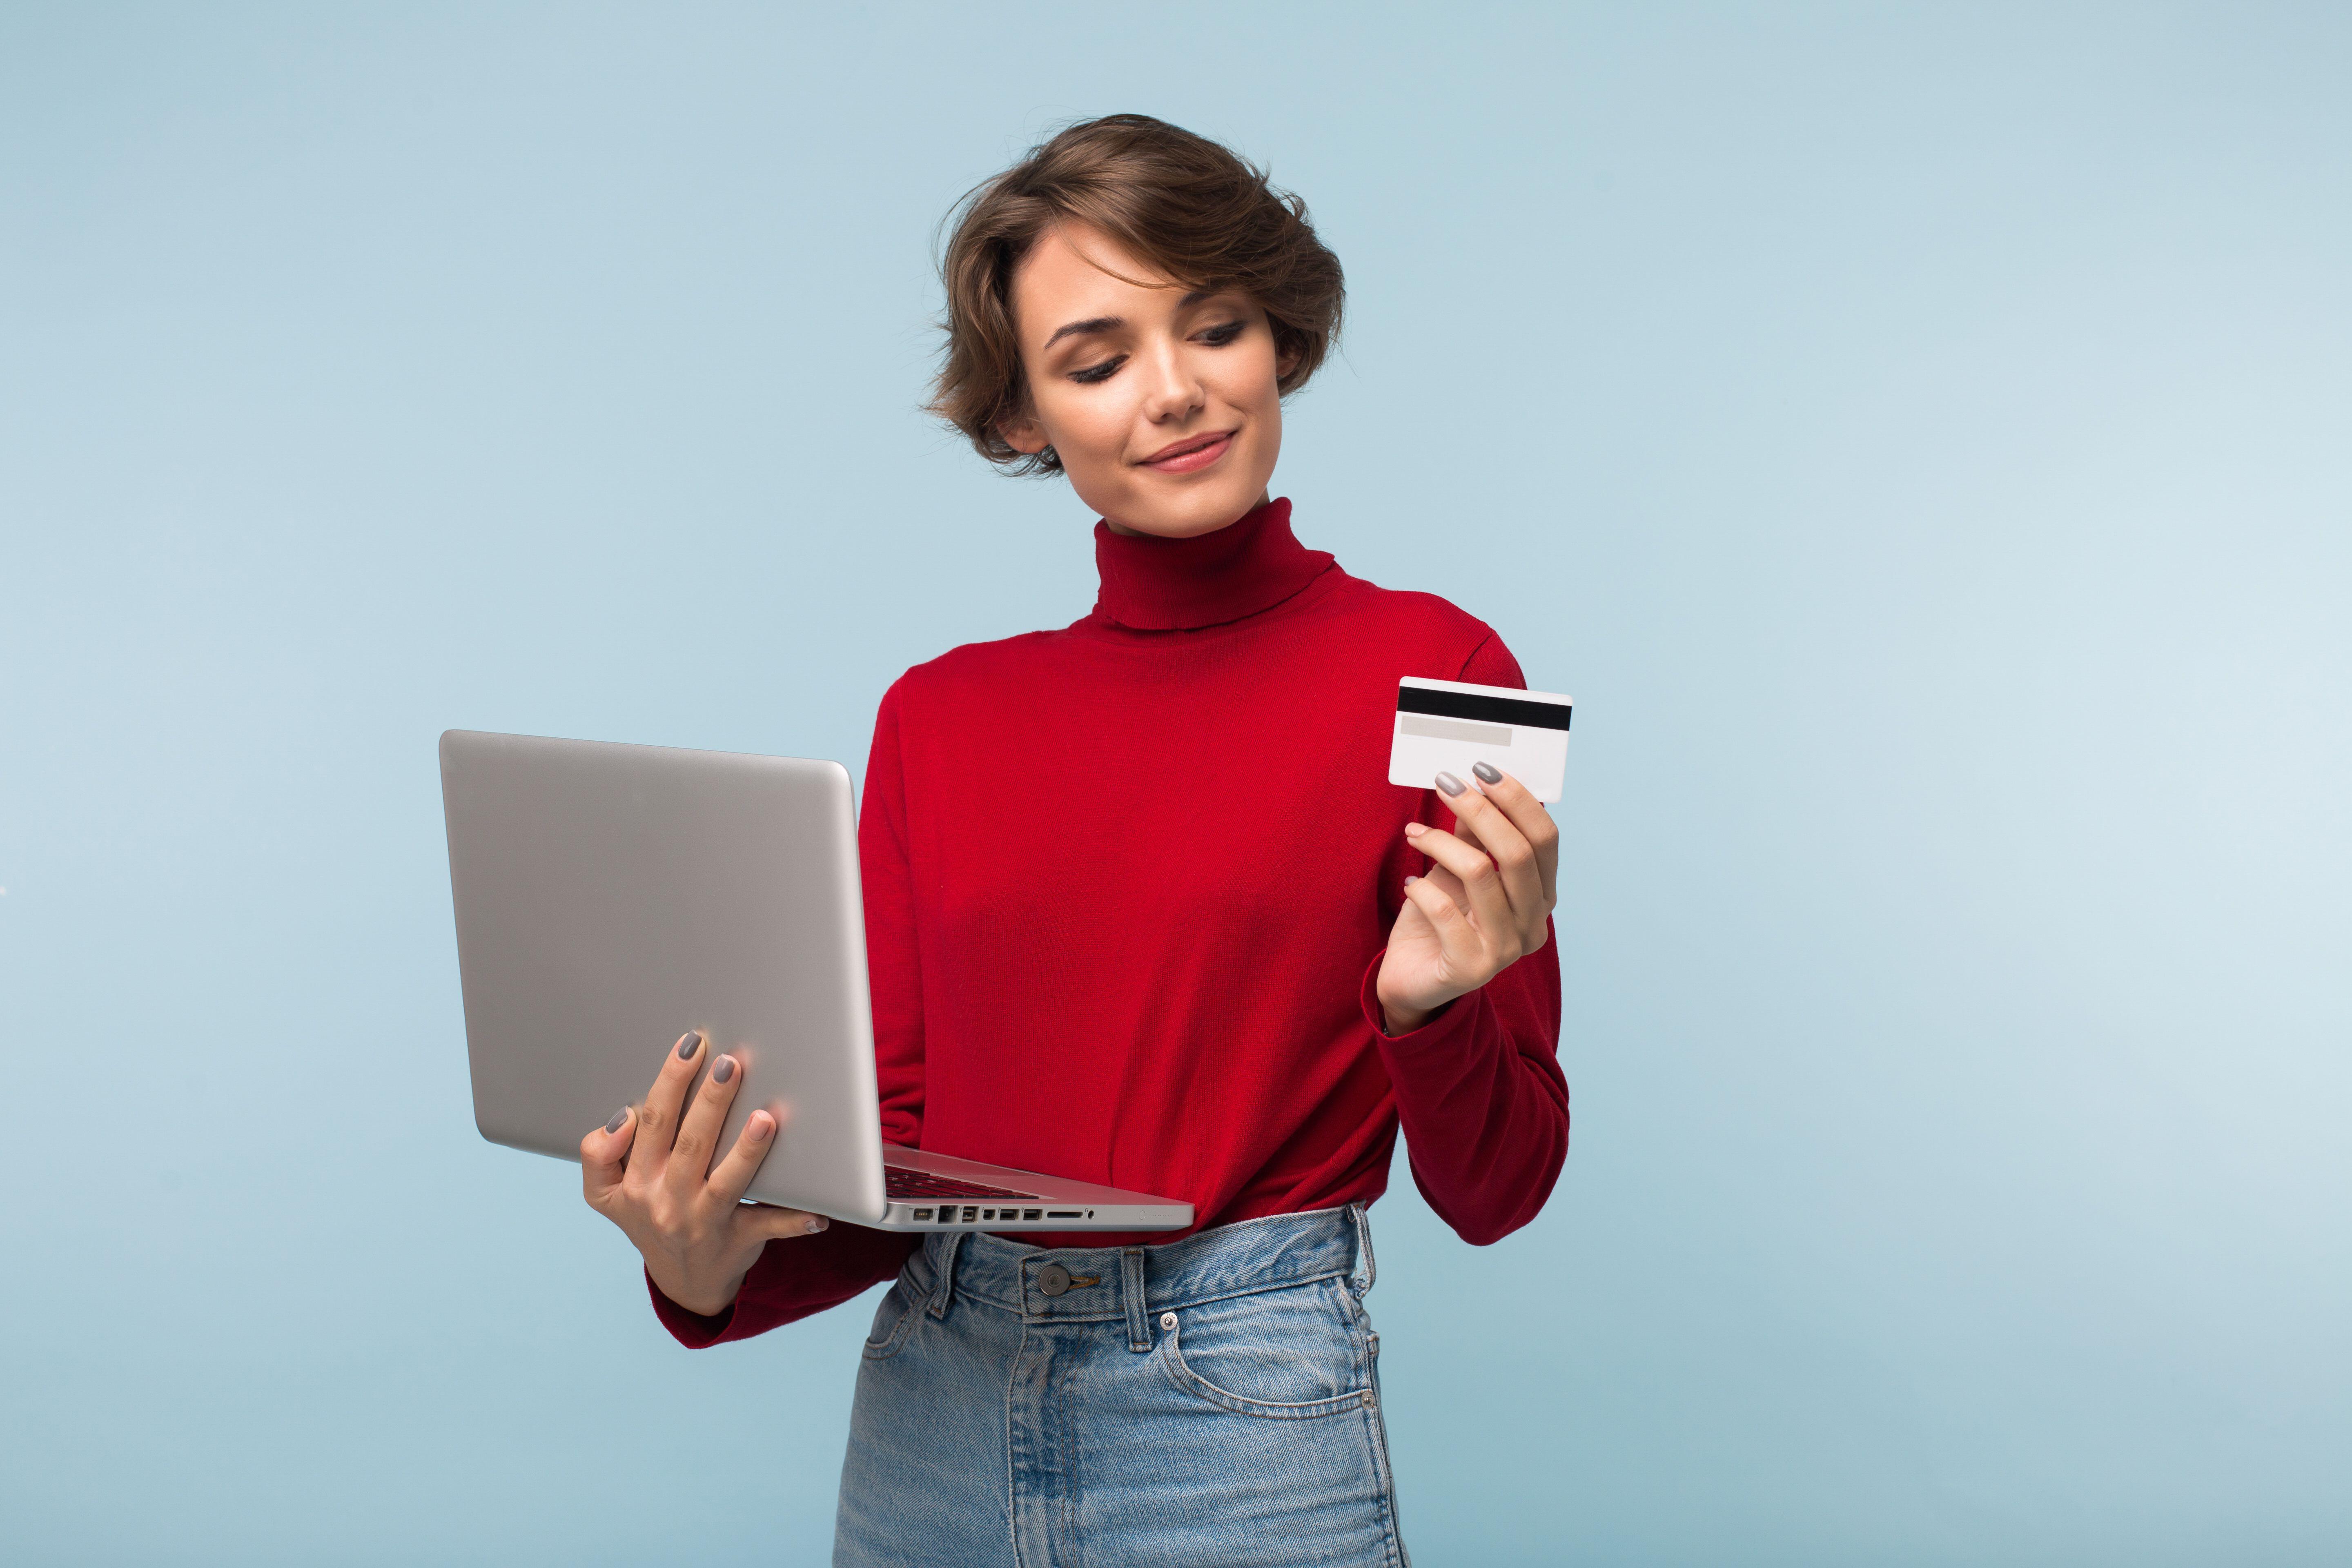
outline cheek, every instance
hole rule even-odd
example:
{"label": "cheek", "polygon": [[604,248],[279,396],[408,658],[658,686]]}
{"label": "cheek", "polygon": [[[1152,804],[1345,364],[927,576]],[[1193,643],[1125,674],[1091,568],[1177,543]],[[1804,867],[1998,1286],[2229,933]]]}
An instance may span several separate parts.
{"label": "cheek", "polygon": [[1268,335],[1259,333],[1215,355],[1207,380],[1222,399],[1237,408],[1261,414],[1278,409],[1280,404],[1275,351]]}
{"label": "cheek", "polygon": [[1122,388],[1089,389],[1081,393],[1059,385],[1034,396],[1039,423],[1066,466],[1116,457],[1120,450],[1133,412]]}

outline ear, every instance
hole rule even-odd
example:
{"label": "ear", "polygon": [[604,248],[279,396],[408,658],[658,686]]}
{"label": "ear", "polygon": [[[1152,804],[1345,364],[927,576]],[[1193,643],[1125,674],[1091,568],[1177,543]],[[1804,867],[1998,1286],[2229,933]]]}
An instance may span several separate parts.
{"label": "ear", "polygon": [[1024,416],[1018,418],[1000,422],[996,429],[1003,440],[1016,450],[1029,456],[1036,456],[1050,444],[1042,426],[1031,416]]}
{"label": "ear", "polygon": [[1278,353],[1276,363],[1277,381],[1286,379],[1296,369],[1303,358],[1303,350],[1294,346]]}

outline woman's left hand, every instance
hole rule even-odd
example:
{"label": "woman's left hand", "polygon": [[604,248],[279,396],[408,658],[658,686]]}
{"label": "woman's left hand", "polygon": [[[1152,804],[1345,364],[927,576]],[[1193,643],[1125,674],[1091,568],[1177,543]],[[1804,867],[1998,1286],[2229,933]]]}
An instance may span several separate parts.
{"label": "woman's left hand", "polygon": [[1542,948],[1556,895],[1559,832],[1542,805],[1510,775],[1480,764],[1483,795],[1445,773],[1437,776],[1458,822],[1451,834],[1412,822],[1403,829],[1411,844],[1434,863],[1428,875],[1405,880],[1405,903],[1394,924],[1376,986],[1389,1035],[1400,1035],[1420,1027],[1440,1006],[1484,984],[1514,962]]}

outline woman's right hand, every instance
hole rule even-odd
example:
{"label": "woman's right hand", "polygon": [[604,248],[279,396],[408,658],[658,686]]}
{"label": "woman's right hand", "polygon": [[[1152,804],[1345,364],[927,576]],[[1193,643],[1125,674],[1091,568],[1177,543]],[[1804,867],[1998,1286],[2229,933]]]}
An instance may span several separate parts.
{"label": "woman's right hand", "polygon": [[768,1109],[753,1110],[736,1144],[713,1166],[711,1157],[727,1113],[744,1080],[738,1059],[719,1056],[688,1108],[685,1099],[705,1046],[701,1033],[690,1030],[669,1053],[642,1105],[625,1108],[606,1126],[588,1132],[580,1145],[586,1203],[621,1227],[644,1258],[647,1273],[665,1296],[692,1313],[715,1316],[731,1305],[747,1273],[770,1240],[805,1237],[827,1228],[826,1218],[792,1209],[741,1202],[743,1194],[772,1144],[778,1120]]}

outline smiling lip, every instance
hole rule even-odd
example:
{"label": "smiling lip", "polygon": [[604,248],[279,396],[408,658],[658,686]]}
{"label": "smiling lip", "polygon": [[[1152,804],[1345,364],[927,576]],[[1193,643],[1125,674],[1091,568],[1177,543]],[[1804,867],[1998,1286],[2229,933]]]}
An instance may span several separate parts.
{"label": "smiling lip", "polygon": [[1213,462],[1226,451],[1235,432],[1227,430],[1185,438],[1142,460],[1142,465],[1164,472],[1180,473],[1194,471]]}

